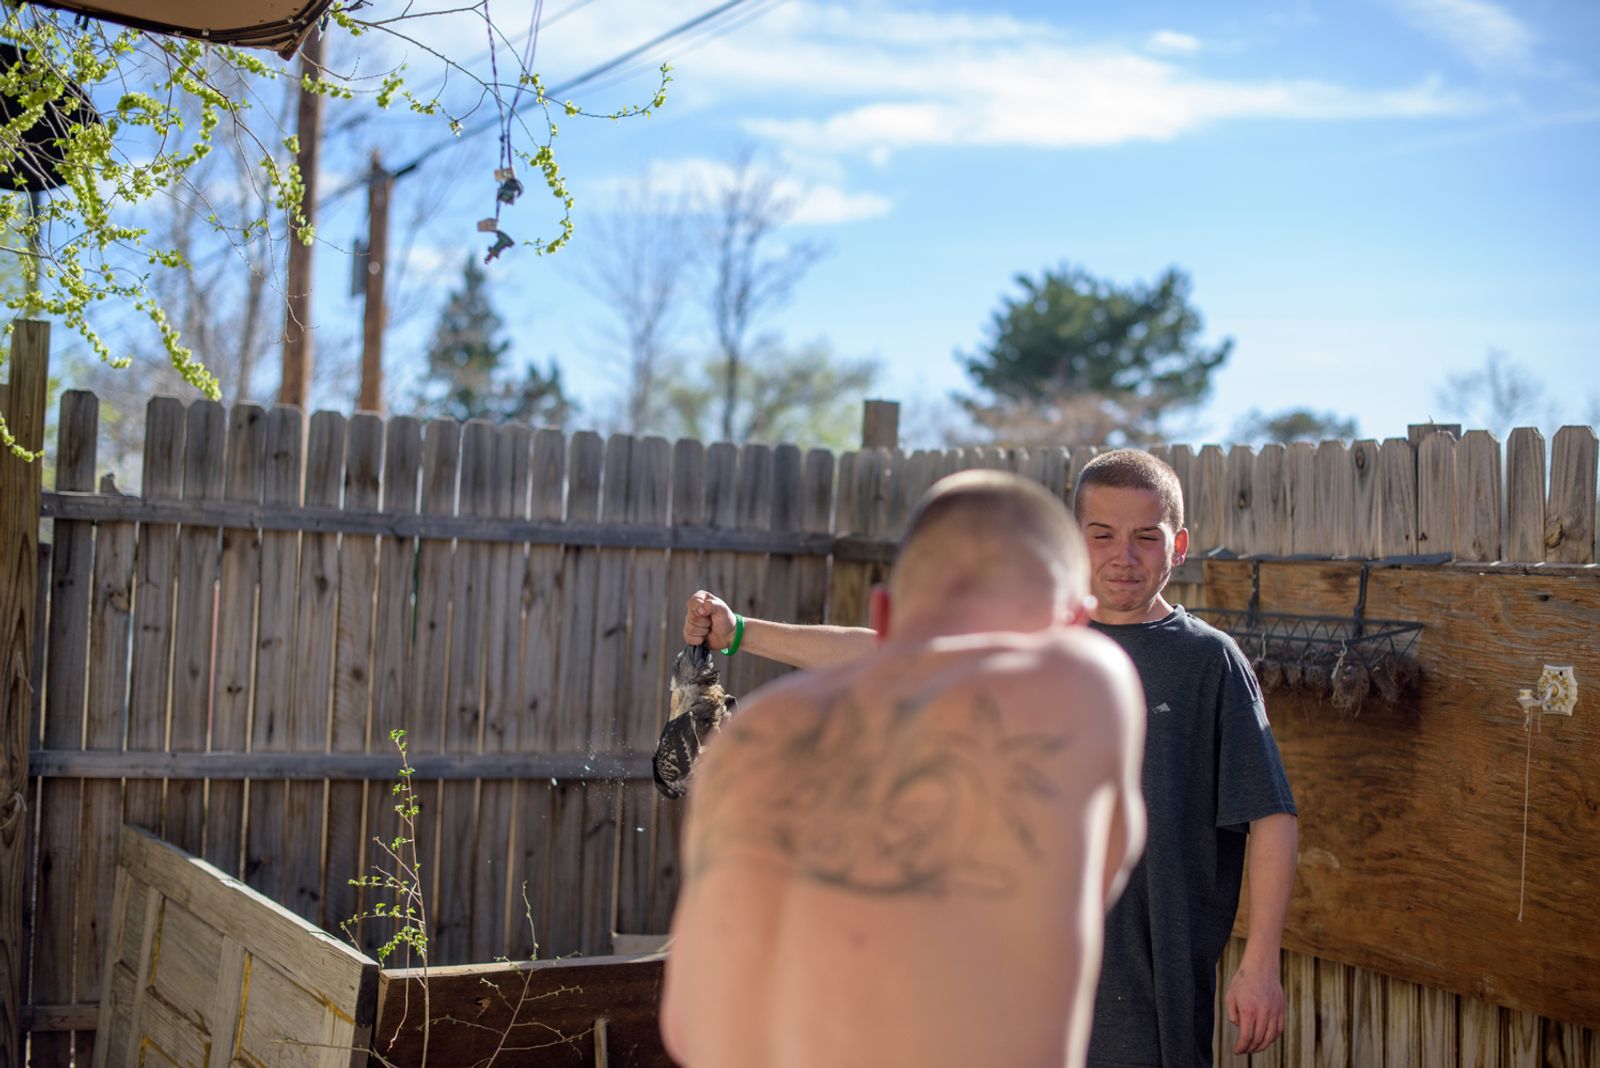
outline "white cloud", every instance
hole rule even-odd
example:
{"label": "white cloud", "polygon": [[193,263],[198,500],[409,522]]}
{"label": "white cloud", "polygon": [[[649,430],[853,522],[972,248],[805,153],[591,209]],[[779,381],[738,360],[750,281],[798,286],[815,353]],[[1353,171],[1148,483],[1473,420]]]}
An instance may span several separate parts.
{"label": "white cloud", "polygon": [[[1172,139],[1218,122],[1256,118],[1327,120],[1464,114],[1485,109],[1487,101],[1430,80],[1383,89],[1353,88],[1318,80],[1193,75],[1181,61],[1202,45],[1198,39],[1169,29],[1154,33],[1141,47],[1088,40],[1055,23],[1001,15],[920,11],[893,0],[864,0],[848,6],[808,0],[792,0],[724,36],[706,35],[668,48],[676,69],[668,106],[746,115],[743,128],[794,153],[853,153],[880,162],[894,151],[913,146],[981,146],[1090,147]],[[551,30],[540,47],[578,68],[670,26],[673,18],[646,0],[616,0],[587,6]],[[1488,7],[1487,0],[1393,0],[1398,3]]]}
{"label": "white cloud", "polygon": [[459,275],[464,260],[471,250],[472,246],[453,245],[445,246],[418,243],[410,248],[401,267],[404,272],[424,277],[433,276],[452,278]]}
{"label": "white cloud", "polygon": [[1149,51],[1161,54],[1185,55],[1197,52],[1202,48],[1200,40],[1194,36],[1170,30],[1161,30],[1154,33],[1146,40],[1145,47]]}
{"label": "white cloud", "polygon": [[839,111],[823,119],[751,120],[746,128],[801,150],[882,152],[896,147],[973,145],[1063,148],[1103,147],[1136,141],[1166,141],[1209,124],[1230,119],[1269,118],[1328,120],[1463,114],[1482,109],[1480,98],[1448,92],[1436,78],[1387,91],[1355,90],[1316,81],[1232,82],[1184,77],[1168,64],[1129,55],[1105,54],[1066,66],[971,67],[962,81],[971,91],[911,101],[867,104]]}
{"label": "white cloud", "polygon": [[1460,52],[1473,64],[1485,70],[1525,68],[1532,58],[1533,32],[1508,11],[1490,0],[1391,0],[1400,12],[1412,23]]}
{"label": "white cloud", "polygon": [[[785,165],[774,172],[773,190],[776,197],[791,204],[791,224],[831,225],[879,217],[892,210],[893,202],[877,193],[848,191],[834,179],[838,169],[831,166],[805,171]],[[651,193],[666,200],[681,199],[693,206],[703,207],[717,191],[734,180],[735,168],[728,162],[704,157],[691,157],[651,163],[645,176]],[[638,189],[638,179],[616,179],[594,184],[593,189],[606,199],[614,201]]]}
{"label": "white cloud", "polygon": [[[670,59],[676,68],[667,106],[669,114],[703,113],[741,122],[744,129],[798,158],[849,155],[881,163],[894,152],[915,146],[1095,147],[1173,139],[1217,123],[1262,118],[1318,121],[1458,115],[1486,110],[1490,102],[1432,79],[1378,89],[1356,88],[1308,78],[1262,78],[1247,73],[1198,75],[1185,67],[1186,58],[1204,47],[1198,38],[1168,28],[1156,31],[1140,44],[1091,40],[1054,22],[998,14],[924,11],[908,5],[915,0],[860,0],[848,5],[817,0],[792,0],[738,20],[712,22],[639,59],[621,97],[654,80],[653,66]],[[547,84],[557,84],[679,24],[683,11],[651,0],[612,0],[580,7],[540,33],[540,62]],[[1388,0],[1483,61],[1527,55],[1529,36],[1518,22],[1488,0]],[[839,189],[814,195],[818,212],[882,213],[888,202]],[[471,19],[459,19],[439,36],[471,52]],[[609,94],[610,75],[576,95],[592,105]],[[830,179],[811,180],[824,190]]]}
{"label": "white cloud", "polygon": [[821,224],[837,224],[879,217],[888,213],[893,205],[889,199],[874,193],[851,193],[835,187],[821,186],[806,189],[796,208],[793,221],[797,223]]}

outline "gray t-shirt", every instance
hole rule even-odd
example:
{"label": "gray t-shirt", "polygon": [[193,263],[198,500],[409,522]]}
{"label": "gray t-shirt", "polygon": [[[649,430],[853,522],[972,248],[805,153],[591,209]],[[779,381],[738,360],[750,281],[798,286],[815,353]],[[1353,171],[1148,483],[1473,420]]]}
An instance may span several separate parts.
{"label": "gray t-shirt", "polygon": [[1150,821],[1146,851],[1109,916],[1088,1059],[1096,1067],[1211,1065],[1216,964],[1229,937],[1238,904],[1249,822],[1272,814],[1296,811],[1256,679],[1233,639],[1178,607],[1161,621],[1143,624],[1093,626],[1117,642],[1134,662],[1145,691],[1148,715],[1142,782]]}

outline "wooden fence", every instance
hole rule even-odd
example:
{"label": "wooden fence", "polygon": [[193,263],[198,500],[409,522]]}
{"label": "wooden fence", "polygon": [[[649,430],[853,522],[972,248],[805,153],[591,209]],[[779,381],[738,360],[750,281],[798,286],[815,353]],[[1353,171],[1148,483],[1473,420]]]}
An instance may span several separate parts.
{"label": "wooden fence", "polygon": [[[347,882],[384,859],[371,842],[397,833],[391,791],[401,764],[388,732],[404,728],[423,810],[420,840],[435,964],[608,951],[614,933],[665,931],[677,887],[677,807],[658,801],[647,773],[685,598],[699,586],[721,591],[741,611],[791,620],[862,623],[868,588],[883,575],[909,504],[938,476],[973,465],[1016,469],[1063,493],[1096,449],[805,452],[785,446],[714,444],[316,412],[154,399],[149,408],[140,496],[95,490],[97,399],[71,392],[62,399],[56,487],[41,508],[54,527],[46,560],[49,605],[36,659],[44,686],[28,761],[37,844],[26,883],[29,1023],[35,1064],[63,1064],[91,1048],[119,822],[144,826],[330,929],[372,902]],[[1438,571],[1446,560],[1502,561],[1594,579],[1596,438],[1590,428],[1567,428],[1555,437],[1549,480],[1538,432],[1514,432],[1505,454],[1487,433],[1266,449],[1162,448],[1184,482],[1197,559],[1372,557]],[[1334,1063],[1357,1042],[1356,976],[1385,982],[1370,958],[1318,944],[1304,967],[1344,985],[1291,985],[1295,1026],[1312,1027],[1318,1063]],[[1514,996],[1494,1054],[1460,1064],[1519,1064],[1516,1026],[1579,1050],[1567,1063],[1600,1068],[1593,1032],[1532,1013]],[[742,694],[778,674],[777,666],[739,656],[727,668],[731,690]],[[1205,603],[1200,566],[1188,566],[1174,590],[1187,604]],[[1580,877],[1600,886],[1600,850],[1589,844]],[[1600,793],[1600,773],[1588,773],[1575,806]],[[1600,968],[1600,948],[1586,935],[1584,960]],[[362,941],[371,948],[388,933],[369,924]],[[1288,945],[1313,949],[1292,925]]]}

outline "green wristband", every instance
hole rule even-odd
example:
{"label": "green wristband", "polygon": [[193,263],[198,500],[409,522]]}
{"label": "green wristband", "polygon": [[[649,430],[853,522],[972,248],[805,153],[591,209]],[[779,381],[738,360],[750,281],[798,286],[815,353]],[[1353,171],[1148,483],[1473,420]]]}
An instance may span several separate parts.
{"label": "green wristband", "polygon": [[745,617],[735,612],[735,633],[731,646],[720,651],[725,655],[731,656],[737,653],[741,644],[745,628]]}

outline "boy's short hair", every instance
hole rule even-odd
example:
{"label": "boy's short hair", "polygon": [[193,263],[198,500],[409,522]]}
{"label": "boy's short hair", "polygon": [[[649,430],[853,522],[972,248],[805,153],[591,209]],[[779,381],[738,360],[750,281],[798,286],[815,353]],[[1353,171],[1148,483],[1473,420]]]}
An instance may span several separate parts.
{"label": "boy's short hair", "polygon": [[966,551],[938,563],[937,570],[944,573],[1026,566],[1029,559],[1049,569],[1064,595],[1087,585],[1087,555],[1080,530],[1061,500],[1038,483],[1008,472],[983,469],[958,472],[936,482],[913,509],[900,544],[896,572],[907,566],[919,569],[931,582],[939,579],[927,573],[930,557],[947,552],[951,537],[967,544]]}
{"label": "boy's short hair", "polygon": [[1161,501],[1165,519],[1170,522],[1174,533],[1184,527],[1184,507],[1181,485],[1175,472],[1169,465],[1149,453],[1138,449],[1122,448],[1097,455],[1081,470],[1073,491],[1073,509],[1075,517],[1081,521],[1082,492],[1086,487],[1095,486],[1145,490],[1155,493]]}

